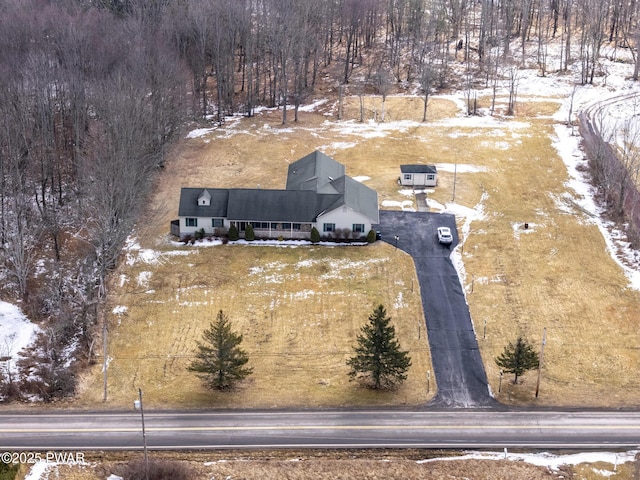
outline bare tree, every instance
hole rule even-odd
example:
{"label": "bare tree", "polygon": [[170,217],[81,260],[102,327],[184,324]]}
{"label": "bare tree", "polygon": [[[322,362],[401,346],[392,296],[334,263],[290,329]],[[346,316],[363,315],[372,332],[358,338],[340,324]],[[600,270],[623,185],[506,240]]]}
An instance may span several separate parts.
{"label": "bare tree", "polygon": [[374,75],[374,82],[377,92],[381,95],[382,99],[381,111],[379,121],[381,122],[385,122],[385,111],[386,99],[391,87],[390,74],[383,68],[382,64],[378,69]]}
{"label": "bare tree", "polygon": [[517,92],[519,81],[519,68],[514,63],[506,68],[506,80],[509,93],[509,96],[506,115],[511,116],[515,115],[516,104],[517,98]]}

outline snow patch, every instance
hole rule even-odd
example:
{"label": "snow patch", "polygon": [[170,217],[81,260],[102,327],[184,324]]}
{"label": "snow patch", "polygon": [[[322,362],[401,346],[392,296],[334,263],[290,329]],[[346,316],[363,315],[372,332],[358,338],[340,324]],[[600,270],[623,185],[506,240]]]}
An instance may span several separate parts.
{"label": "snow patch", "polygon": [[556,470],[565,465],[573,465],[595,463],[600,462],[612,464],[615,469],[618,464],[633,462],[638,451],[618,452],[594,452],[570,454],[562,454],[558,455],[546,452],[527,454],[529,453],[509,453],[506,448],[504,452],[485,452],[471,451],[464,455],[457,457],[448,457],[420,460],[416,462],[420,464],[441,461],[488,460],[500,460],[519,461]]}
{"label": "snow patch", "polygon": [[148,271],[143,271],[138,274],[137,281],[137,285],[145,288],[148,287],[149,281],[152,276],[152,272]]}
{"label": "snow patch", "polygon": [[117,305],[112,309],[112,313],[115,315],[123,315],[127,313],[129,307],[121,305]]}
{"label": "snow patch", "polygon": [[15,362],[20,351],[27,347],[33,342],[40,331],[39,327],[28,320],[19,307],[6,302],[0,301],[0,357],[12,357],[8,365],[12,372],[16,372]]}
{"label": "snow patch", "polygon": [[489,171],[486,167],[467,164],[455,164],[443,163],[439,163],[435,165],[439,171],[453,173],[477,173]]}
{"label": "snow patch", "polygon": [[383,208],[384,207],[397,207],[401,208],[402,211],[415,211],[415,208],[413,206],[413,201],[409,200],[401,201],[388,200],[384,200],[382,203]]}
{"label": "snow patch", "polygon": [[526,234],[535,232],[535,228],[537,224],[529,222],[525,224],[521,222],[512,222],[512,227],[514,234],[514,238],[519,239],[521,234]]}
{"label": "snow patch", "polygon": [[355,176],[357,177],[352,177],[352,179],[358,182],[364,182],[370,180],[370,177],[368,176]]}
{"label": "snow patch", "polygon": [[215,130],[215,128],[198,128],[200,129],[195,129],[189,132],[186,136],[186,138],[190,139],[199,138],[207,135]]}
{"label": "snow patch", "polygon": [[406,307],[408,307],[408,304],[404,302],[403,298],[403,294],[402,292],[398,292],[398,294],[395,300],[393,305],[395,309],[400,309]]}
{"label": "snow patch", "polygon": [[31,468],[29,472],[25,477],[25,480],[41,480],[45,478],[44,474],[48,473],[49,469],[55,465],[51,463],[45,462],[36,462]]}

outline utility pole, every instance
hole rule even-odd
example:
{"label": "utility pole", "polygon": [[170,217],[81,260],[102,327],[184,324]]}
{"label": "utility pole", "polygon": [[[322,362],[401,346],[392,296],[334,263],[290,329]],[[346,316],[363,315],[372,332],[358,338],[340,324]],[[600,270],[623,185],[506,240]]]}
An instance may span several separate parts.
{"label": "utility pole", "polygon": [[147,446],[145,425],[143,405],[142,398],[142,391],[140,387],[138,390],[139,396],[138,400],[134,400],[134,407],[136,410],[140,410],[141,414],[142,429],[143,441],[144,457],[145,463],[145,479],[149,480],[149,472],[148,455]]}
{"label": "utility pole", "polygon": [[452,193],[452,202],[456,201],[455,200],[456,189],[457,169],[457,158],[455,159],[454,168],[453,188]]}
{"label": "utility pole", "polygon": [[543,364],[544,354],[544,350],[546,343],[546,326],[543,331],[543,336],[539,361],[539,366],[537,380],[535,395],[536,399],[537,397],[538,399],[541,376],[541,373]]}
{"label": "utility pole", "polygon": [[102,334],[103,338],[103,402],[107,402],[107,369],[108,365],[107,358],[107,331],[106,314],[104,314]]}
{"label": "utility pole", "polygon": [[[108,341],[107,337],[108,333],[107,322],[107,315],[106,310],[103,314],[102,334],[103,344],[103,402],[107,402],[107,382],[108,378],[107,376],[108,360],[107,356],[108,352]],[[98,307],[100,307],[102,303],[102,299],[104,298],[104,275],[102,275],[98,286]]]}

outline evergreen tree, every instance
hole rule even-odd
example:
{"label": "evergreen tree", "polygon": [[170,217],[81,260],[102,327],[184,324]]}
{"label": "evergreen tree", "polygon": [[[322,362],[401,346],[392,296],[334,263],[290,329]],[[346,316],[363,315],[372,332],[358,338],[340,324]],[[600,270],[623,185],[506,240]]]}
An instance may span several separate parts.
{"label": "evergreen tree", "polygon": [[239,238],[239,233],[237,228],[234,223],[230,225],[228,232],[228,237],[230,241],[237,241]]}
{"label": "evergreen tree", "polygon": [[210,328],[204,332],[203,337],[204,343],[198,343],[197,359],[188,367],[189,371],[196,372],[205,383],[208,388],[221,390],[231,388],[235,382],[243,379],[253,372],[253,368],[244,366],[248,363],[248,356],[239,346],[242,341],[242,335],[232,332],[228,317],[221,309],[217,315],[216,321],[211,323]]}
{"label": "evergreen tree", "polygon": [[310,240],[312,243],[316,243],[320,242],[321,239],[319,231],[315,228],[317,227],[312,227],[311,231],[310,232]]}
{"label": "evergreen tree", "polygon": [[518,337],[515,345],[511,342],[504,349],[501,355],[495,359],[496,364],[508,373],[512,373],[515,375],[514,384],[516,384],[519,376],[530,370],[535,369],[539,367],[539,357],[527,340],[523,339],[522,337]]}
{"label": "evergreen tree", "polygon": [[400,347],[395,335],[395,328],[390,324],[391,318],[387,314],[383,305],[378,305],[369,317],[369,322],[362,327],[361,333],[357,338],[358,345],[354,347],[355,355],[346,362],[351,369],[349,376],[353,378],[368,378],[371,387],[375,389],[391,387],[398,383],[402,383],[407,377],[406,373],[411,364],[411,360],[407,352],[400,351]]}
{"label": "evergreen tree", "polygon": [[254,241],[255,239],[255,235],[254,230],[251,224],[247,224],[245,231],[245,240],[249,242]]}

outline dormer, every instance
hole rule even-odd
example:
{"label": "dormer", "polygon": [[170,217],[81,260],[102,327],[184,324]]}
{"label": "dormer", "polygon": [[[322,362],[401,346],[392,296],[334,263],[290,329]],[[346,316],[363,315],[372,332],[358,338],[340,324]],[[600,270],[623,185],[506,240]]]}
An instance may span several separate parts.
{"label": "dormer", "polygon": [[211,195],[208,190],[204,189],[200,195],[198,197],[198,206],[210,206],[211,202]]}

